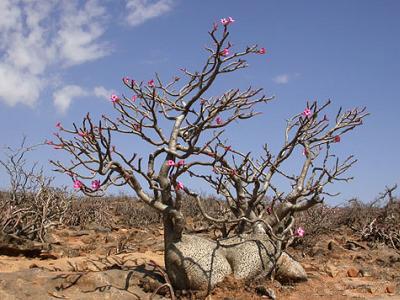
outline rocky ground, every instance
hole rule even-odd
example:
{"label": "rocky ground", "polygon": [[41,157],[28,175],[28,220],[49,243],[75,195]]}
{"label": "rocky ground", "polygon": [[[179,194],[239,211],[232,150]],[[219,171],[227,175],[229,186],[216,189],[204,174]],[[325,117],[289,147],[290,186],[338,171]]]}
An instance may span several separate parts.
{"label": "rocky ground", "polygon": [[[157,266],[163,266],[163,243],[162,228],[157,226],[129,229],[111,229],[94,226],[84,230],[73,228],[59,228],[51,233],[46,245],[22,241],[9,236],[0,239],[0,299],[138,299],[170,299],[168,286],[162,287],[157,294],[153,294],[165,281],[162,273]],[[376,245],[373,247],[357,240],[350,232],[337,231],[320,237],[313,246],[302,250],[290,249],[291,254],[303,264],[309,276],[308,282],[296,284],[274,282],[262,280],[247,283],[228,278],[215,289],[207,299],[375,299],[400,299],[400,254],[385,246]],[[205,295],[182,292],[177,297],[184,299],[202,299]]]}

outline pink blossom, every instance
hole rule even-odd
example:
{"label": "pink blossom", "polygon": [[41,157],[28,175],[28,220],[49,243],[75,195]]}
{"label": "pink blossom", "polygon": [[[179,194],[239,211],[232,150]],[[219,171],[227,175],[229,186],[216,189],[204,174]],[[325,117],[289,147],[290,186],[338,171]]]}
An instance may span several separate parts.
{"label": "pink blossom", "polygon": [[310,109],[308,108],[307,108],[303,111],[302,115],[306,117],[312,116],[311,115],[312,113]]}
{"label": "pink blossom", "polygon": [[302,227],[298,227],[300,228],[297,228],[295,232],[295,236],[302,237],[304,236],[305,232],[303,228]]}
{"label": "pink blossom", "polygon": [[98,190],[99,190],[101,185],[100,184],[100,180],[93,180],[91,184],[93,190],[97,191]]}
{"label": "pink blossom", "polygon": [[220,52],[220,55],[224,57],[229,55],[230,53],[229,49],[227,48],[224,49],[224,50]]}
{"label": "pink blossom", "polygon": [[73,185],[74,189],[81,189],[83,187],[83,183],[79,180],[74,180],[74,184]]}
{"label": "pink blossom", "polygon": [[227,17],[229,18],[223,18],[220,20],[222,25],[226,26],[236,21],[231,17]]}
{"label": "pink blossom", "polygon": [[83,131],[79,132],[78,135],[82,137],[86,137],[88,134],[87,132]]}
{"label": "pink blossom", "polygon": [[258,54],[266,54],[266,49],[263,47],[258,50]]}
{"label": "pink blossom", "polygon": [[57,128],[60,130],[62,129],[62,127],[61,122],[57,122],[55,126]]}
{"label": "pink blossom", "polygon": [[178,182],[175,188],[176,191],[178,191],[184,188],[184,186],[182,182]]}
{"label": "pink blossom", "polygon": [[153,79],[149,81],[148,82],[148,86],[152,88],[155,86],[154,80]]}
{"label": "pink blossom", "polygon": [[168,160],[167,163],[168,166],[175,166],[175,162],[172,160]]}
{"label": "pink blossom", "polygon": [[133,95],[131,99],[134,103],[137,99],[137,95]]}
{"label": "pink blossom", "polygon": [[334,137],[334,142],[337,143],[341,141],[341,137],[338,135]]}
{"label": "pink blossom", "polygon": [[51,141],[46,141],[45,143],[48,145],[53,145],[55,144]]}
{"label": "pink blossom", "polygon": [[120,99],[117,95],[113,94],[112,94],[110,98],[112,103],[116,103],[120,101]]}
{"label": "pink blossom", "polygon": [[223,122],[222,118],[221,117],[217,117],[216,120],[217,125],[221,125]]}
{"label": "pink blossom", "polygon": [[306,148],[303,148],[302,154],[306,156],[308,156],[308,152]]}
{"label": "pink blossom", "polygon": [[185,161],[183,160],[179,160],[177,164],[179,166],[184,166],[185,165]]}

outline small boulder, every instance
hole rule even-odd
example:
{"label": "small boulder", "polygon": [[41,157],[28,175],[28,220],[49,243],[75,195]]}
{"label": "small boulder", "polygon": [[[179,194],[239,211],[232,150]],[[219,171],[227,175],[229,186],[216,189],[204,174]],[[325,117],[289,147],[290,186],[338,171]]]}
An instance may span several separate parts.
{"label": "small boulder", "polygon": [[347,271],[348,278],[349,277],[357,277],[359,273],[359,270],[353,267],[351,269],[350,267]]}

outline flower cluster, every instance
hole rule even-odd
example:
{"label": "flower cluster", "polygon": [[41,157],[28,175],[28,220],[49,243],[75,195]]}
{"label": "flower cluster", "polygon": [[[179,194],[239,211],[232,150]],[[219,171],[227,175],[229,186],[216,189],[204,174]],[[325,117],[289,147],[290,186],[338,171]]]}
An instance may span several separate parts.
{"label": "flower cluster", "polygon": [[169,166],[174,166],[178,167],[183,166],[185,165],[185,161],[183,160],[179,160],[176,164],[173,160],[169,160],[165,163]]}
{"label": "flower cluster", "polygon": [[302,113],[303,116],[306,117],[310,117],[312,114],[312,112],[310,108],[306,108]]}
{"label": "flower cluster", "polygon": [[222,25],[227,26],[230,24],[235,22],[235,20],[231,17],[227,17],[229,18],[223,18],[220,20]]}
{"label": "flower cluster", "polygon": [[[83,185],[82,181],[76,179],[76,180],[73,181],[73,188],[77,190],[79,190],[83,188],[84,187],[84,183]],[[91,183],[92,190],[97,191],[100,189],[101,185],[100,180],[93,180]]]}
{"label": "flower cluster", "polygon": [[110,98],[112,103],[116,103],[120,101],[120,99],[117,95],[113,94],[112,94]]}
{"label": "flower cluster", "polygon": [[299,237],[303,237],[305,233],[305,231],[302,227],[298,227],[300,228],[297,228],[295,232],[295,236]]}

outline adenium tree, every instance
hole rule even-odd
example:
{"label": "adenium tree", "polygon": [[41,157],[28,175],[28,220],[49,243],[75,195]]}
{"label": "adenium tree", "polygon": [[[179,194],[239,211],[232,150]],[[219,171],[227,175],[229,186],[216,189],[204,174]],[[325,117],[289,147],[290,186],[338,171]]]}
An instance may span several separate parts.
{"label": "adenium tree", "polygon": [[[317,102],[308,103],[304,111],[288,119],[286,128],[284,132],[283,145],[274,156],[266,143],[263,148],[264,153],[260,158],[254,159],[250,153],[242,153],[237,150],[231,150],[232,156],[223,154],[215,158],[213,166],[213,175],[208,174],[202,175],[189,171],[194,176],[201,178],[211,185],[218,194],[224,196],[229,210],[225,216],[212,217],[202,207],[201,199],[196,193],[190,192],[191,195],[197,198],[197,202],[203,215],[207,220],[222,225],[223,233],[226,237],[234,228],[236,234],[241,234],[250,229],[254,233],[267,234],[277,248],[278,256],[287,247],[295,236],[302,237],[305,233],[302,227],[293,228],[295,213],[306,210],[319,203],[324,201],[323,195],[338,196],[325,190],[326,186],[337,181],[347,181],[353,178],[344,175],[356,161],[352,155],[342,160],[332,153],[336,143],[341,142],[341,137],[361,124],[367,115],[365,108],[357,108],[343,112],[339,110],[334,120],[330,123],[324,111],[330,103],[329,101],[319,107]],[[283,164],[290,158],[298,157],[301,150],[302,162],[297,173],[291,168],[289,174]],[[286,193],[274,183],[275,177],[277,183],[285,179],[293,189]],[[219,140],[218,146],[224,149],[231,148]]]}
{"label": "adenium tree", "polygon": [[[305,272],[300,265],[283,252],[283,245],[293,236],[292,227],[294,213],[320,202],[326,184],[336,180],[355,162],[350,158],[341,163],[337,160],[331,171],[329,166],[331,143],[339,142],[341,136],[361,123],[365,114],[363,109],[357,109],[337,115],[335,125],[329,128],[327,118],[320,119],[321,113],[327,104],[319,108],[316,103],[310,104],[303,112],[288,121],[283,149],[274,157],[265,145],[265,155],[258,161],[225,144],[222,137],[225,128],[233,122],[251,118],[258,114],[254,110],[257,104],[268,103],[272,98],[261,95],[261,89],[231,89],[219,96],[211,97],[207,94],[219,76],[247,67],[246,57],[253,54],[262,55],[266,53],[265,49],[254,46],[235,52],[229,40],[229,29],[235,21],[231,17],[221,19],[221,25],[215,24],[209,34],[213,45],[206,48],[209,55],[200,71],[192,72],[182,68],[183,78],[175,77],[165,84],[158,75],[146,82],[141,82],[125,77],[122,81],[129,91],[127,95],[111,95],[110,100],[119,117],[104,116],[96,123],[88,113],[80,126],[73,124],[73,129],[66,129],[59,122],[56,126],[62,132],[56,134],[56,140],[47,143],[55,148],[66,151],[72,158],[71,162],[52,161],[58,171],[68,174],[73,181],[73,187],[87,195],[102,196],[109,186],[129,185],[139,199],[163,214],[166,271],[174,287],[180,289],[204,289],[208,291],[229,274],[239,278],[249,279],[276,271],[277,275],[293,280],[306,278]],[[227,231],[224,237],[216,241],[193,235],[184,235],[185,217],[181,210],[184,193],[196,197],[204,217],[209,220],[226,226],[234,225],[235,231]],[[200,196],[192,190],[189,181],[184,181],[185,175],[197,176],[207,181],[219,194],[224,195],[231,214],[223,217],[212,217],[202,208]],[[145,157],[137,153],[125,153],[113,144],[115,136],[125,136],[139,139],[154,148]],[[298,176],[285,174],[280,165],[300,146],[304,151],[304,164]],[[293,182],[293,190],[287,195],[279,191],[271,180],[276,175],[281,175]],[[260,209],[269,190],[275,192],[269,209]],[[316,164],[318,157],[324,152],[321,166]],[[302,236],[305,232],[298,228],[295,234]],[[209,175],[204,170],[214,171],[216,175]]]}

